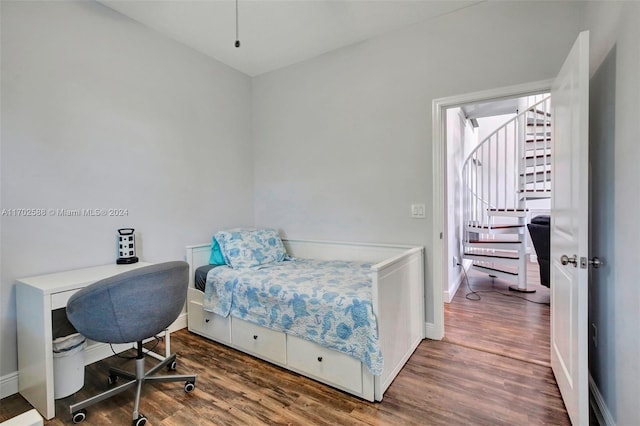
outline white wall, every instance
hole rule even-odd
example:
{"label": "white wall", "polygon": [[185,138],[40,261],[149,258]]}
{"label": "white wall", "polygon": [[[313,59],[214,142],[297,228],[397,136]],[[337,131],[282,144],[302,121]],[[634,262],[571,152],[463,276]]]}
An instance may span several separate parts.
{"label": "white wall", "polygon": [[586,28],[590,30],[591,46],[590,123],[591,207],[590,256],[597,256],[607,262],[603,268],[591,271],[589,318],[598,329],[597,346],[590,338],[589,359],[590,373],[606,405],[605,418],[619,425],[637,424],[639,419],[640,371],[637,364],[640,357],[640,284],[640,251],[638,247],[640,232],[637,219],[640,203],[638,196],[640,146],[639,142],[640,128],[638,117],[640,106],[640,6],[639,2],[591,3],[586,8]]}
{"label": "white wall", "polygon": [[467,153],[471,151],[470,147],[475,147],[478,142],[478,134],[468,121],[463,115],[461,108],[457,107],[446,110],[447,129],[446,127],[447,187],[447,209],[449,213],[446,218],[447,234],[447,253],[444,257],[449,260],[447,270],[447,285],[445,286],[444,297],[445,303],[449,303],[454,295],[461,281],[463,274],[462,269],[454,264],[454,256],[460,264],[462,260],[461,242],[463,237],[462,227],[463,203],[463,195],[464,187],[462,178],[462,169]]}
{"label": "white wall", "polygon": [[[477,119],[479,125],[478,130],[478,135],[479,143],[485,139],[492,133],[497,129],[516,116],[515,112],[514,114],[505,114],[486,117],[481,117]],[[511,135],[507,135],[510,144],[513,143],[513,135],[509,134]]]}
{"label": "white wall", "polygon": [[1,376],[17,371],[14,281],[18,277],[115,262],[116,228],[136,227],[139,256],[152,262],[184,258],[184,245],[208,241],[216,229],[253,222],[253,181],[250,124],[250,78],[160,35],[94,2],[1,2],[2,69],[1,202],[2,209],[33,208],[128,208],[127,217],[2,217],[1,256]]}
{"label": "white wall", "polygon": [[[284,229],[289,237],[296,237],[420,244],[426,246],[427,300],[433,300],[431,279],[432,239],[432,218],[430,213],[432,193],[431,101],[436,98],[551,78],[557,73],[578,32],[582,5],[578,2],[488,2],[391,34],[335,51],[296,65],[254,78],[253,83],[253,138],[255,146],[255,220],[257,225],[269,225]],[[410,205],[417,202],[427,203],[427,218],[423,220],[410,218]],[[427,322],[433,322],[433,307],[427,302]]]}

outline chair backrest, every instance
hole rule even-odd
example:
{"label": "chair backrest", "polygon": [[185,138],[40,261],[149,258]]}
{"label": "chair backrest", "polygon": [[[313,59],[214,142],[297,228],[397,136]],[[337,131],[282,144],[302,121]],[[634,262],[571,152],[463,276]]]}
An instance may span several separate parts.
{"label": "chair backrest", "polygon": [[110,343],[127,343],[140,341],[158,334],[169,326],[178,316],[184,307],[188,284],[188,263],[180,261],[172,261],[138,268],[97,282],[75,293],[67,302],[67,317],[80,334],[94,341]]}

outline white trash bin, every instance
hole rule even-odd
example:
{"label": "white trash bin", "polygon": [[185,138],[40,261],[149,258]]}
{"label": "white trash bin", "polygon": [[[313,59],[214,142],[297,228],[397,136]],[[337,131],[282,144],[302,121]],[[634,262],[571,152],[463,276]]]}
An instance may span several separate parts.
{"label": "white trash bin", "polygon": [[78,333],[58,338],[53,340],[54,399],[64,398],[76,392],[82,388],[84,384],[85,354],[86,338]]}

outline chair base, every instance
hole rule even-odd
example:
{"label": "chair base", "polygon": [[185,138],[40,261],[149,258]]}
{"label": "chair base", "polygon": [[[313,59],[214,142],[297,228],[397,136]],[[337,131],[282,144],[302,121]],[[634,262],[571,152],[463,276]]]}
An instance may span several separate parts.
{"label": "chair base", "polygon": [[123,392],[134,386],[137,386],[132,417],[133,426],[141,426],[146,423],[146,419],[139,411],[139,405],[142,389],[144,382],[185,382],[184,388],[185,392],[191,392],[195,387],[197,375],[170,375],[154,376],[158,371],[165,367],[171,370],[175,369],[176,353],[172,354],[145,373],[145,357],[142,351],[142,342],[137,342],[138,355],[135,361],[135,374],[116,368],[109,368],[109,384],[113,384],[117,382],[119,377],[129,380],[128,381],[104,392],[74,404],[70,405],[69,409],[74,423],[78,423],[84,420],[86,416],[85,408]]}

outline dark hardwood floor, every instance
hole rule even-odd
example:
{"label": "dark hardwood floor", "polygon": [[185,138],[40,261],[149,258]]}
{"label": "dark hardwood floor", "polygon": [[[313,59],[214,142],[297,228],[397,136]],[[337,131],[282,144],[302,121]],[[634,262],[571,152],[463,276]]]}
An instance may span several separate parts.
{"label": "dark hardwood floor", "polygon": [[[466,287],[461,287],[453,303],[446,306],[446,338],[442,341],[424,340],[388,390],[381,403],[370,403],[190,333],[185,329],[172,334],[172,349],[178,352],[178,373],[194,372],[198,374],[196,390],[186,394],[181,383],[146,384],[140,409],[148,418],[148,425],[257,425],[261,424],[330,425],[501,425],[570,424],[548,363],[548,349],[541,342],[545,326],[548,337],[548,306],[536,305],[495,294],[481,293],[482,301],[472,302],[464,298]],[[87,367],[84,388],[74,396],[56,401],[57,416],[45,425],[72,425],[68,409],[69,403],[106,389],[106,366],[116,364],[131,368],[131,362],[112,357]],[[131,423],[133,390],[89,408],[85,425],[126,425]],[[17,393],[0,401],[0,422],[32,407]],[[473,288],[481,286],[478,278]],[[484,283],[493,287],[501,283]],[[545,297],[540,292],[533,297]],[[542,325],[546,314],[547,325]],[[526,360],[531,355],[533,362]]]}

